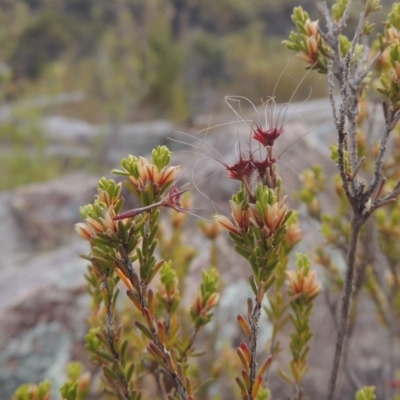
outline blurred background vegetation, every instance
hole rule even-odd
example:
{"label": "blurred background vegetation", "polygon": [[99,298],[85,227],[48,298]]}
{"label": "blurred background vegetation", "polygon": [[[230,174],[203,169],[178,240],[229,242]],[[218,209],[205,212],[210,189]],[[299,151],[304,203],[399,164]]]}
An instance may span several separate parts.
{"label": "blurred background vegetation", "polygon": [[[288,101],[304,73],[303,63],[290,55],[280,43],[293,28],[290,17],[293,7],[300,4],[308,10],[313,17],[317,16],[315,0],[28,0],[0,0],[0,153],[2,169],[0,176],[0,190],[35,181],[44,180],[83,166],[92,168],[96,165],[83,165],[79,160],[65,164],[55,156],[45,156],[48,143],[42,122],[44,116],[54,114],[86,121],[102,126],[145,120],[165,118],[176,121],[189,121],[194,114],[216,112],[223,104],[223,96],[230,94],[245,96],[257,103],[273,94],[280,73],[285,69],[276,93],[278,102]],[[312,86],[312,98],[326,95],[323,76],[319,81],[313,74],[306,77],[293,100],[303,100],[308,97]],[[386,6],[390,6],[391,0],[386,0]],[[77,97],[80,101],[68,101]]]}

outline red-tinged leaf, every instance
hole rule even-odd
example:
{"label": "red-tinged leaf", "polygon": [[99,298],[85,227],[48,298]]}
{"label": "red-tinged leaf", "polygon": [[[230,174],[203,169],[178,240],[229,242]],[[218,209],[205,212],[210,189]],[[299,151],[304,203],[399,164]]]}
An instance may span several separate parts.
{"label": "red-tinged leaf", "polygon": [[266,373],[270,366],[273,360],[273,356],[271,355],[269,355],[262,365],[259,371],[259,375],[264,376],[265,372]]}
{"label": "red-tinged leaf", "polygon": [[241,327],[248,338],[252,337],[251,336],[250,326],[249,325],[247,321],[243,316],[239,314],[237,317],[237,319]]}
{"label": "red-tinged leaf", "polygon": [[243,342],[240,345],[240,347],[249,365],[250,365],[251,360],[251,356],[250,351],[247,345]]}
{"label": "red-tinged leaf", "polygon": [[241,361],[243,367],[248,373],[249,371],[249,363],[248,363],[246,358],[243,352],[240,347],[238,348],[237,349],[237,353]]}
{"label": "red-tinged leaf", "polygon": [[254,385],[253,383],[252,394],[252,398],[256,398],[257,395],[263,379],[262,375],[258,375],[255,380]]}
{"label": "red-tinged leaf", "polygon": [[244,382],[247,389],[248,391],[251,387],[251,382],[249,374],[244,370],[242,370],[242,377]]}

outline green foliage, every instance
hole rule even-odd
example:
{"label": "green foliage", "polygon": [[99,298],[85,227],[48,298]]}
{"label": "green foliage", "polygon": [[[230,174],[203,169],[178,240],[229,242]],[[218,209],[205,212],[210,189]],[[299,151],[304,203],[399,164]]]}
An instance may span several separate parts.
{"label": "green foliage", "polygon": [[68,379],[60,389],[62,400],[84,400],[89,393],[89,389],[90,373],[83,373],[83,366],[78,362],[72,362],[67,365],[67,375]]}
{"label": "green foliage", "polygon": [[375,387],[365,387],[356,392],[355,400],[376,400],[375,391]]}
{"label": "green foliage", "polygon": [[179,281],[177,272],[172,267],[172,261],[164,263],[160,270],[160,275],[161,283],[164,285],[167,296],[162,296],[161,294],[157,294],[160,301],[169,312],[173,313],[176,311],[180,301],[180,297],[179,293],[176,289]]}
{"label": "green foliage", "polygon": [[329,50],[321,36],[318,30],[318,21],[311,21],[307,12],[306,12],[300,7],[296,7],[293,12],[292,19],[297,28],[298,32],[291,31],[288,40],[284,40],[283,43],[289,50],[297,52],[297,56],[308,63],[307,69],[314,69],[321,73],[326,73],[329,55]]}
{"label": "green foliage", "polygon": [[[76,34],[80,27],[74,23],[74,21],[49,8],[47,8],[29,23],[25,28],[14,48],[11,58],[11,67],[16,70],[18,74],[24,75],[31,79],[37,79],[40,75],[44,73],[45,69],[50,62],[56,60],[65,51],[67,47],[72,41],[77,40]],[[36,45],[34,49],[32,46],[32,40]]]}
{"label": "green foliage", "polygon": [[340,35],[339,38],[340,45],[339,43],[341,55],[343,58],[349,51],[351,47],[351,43],[347,36],[343,35]]}
{"label": "green foliage", "polygon": [[[280,37],[288,27],[286,15],[291,6],[290,1],[270,3],[267,14],[263,2],[191,2],[125,0],[117,4],[101,1],[82,0],[78,5],[65,1],[38,3],[37,8],[24,0],[15,0],[0,10],[0,104],[13,109],[13,117],[0,123],[0,147],[5,150],[2,159],[3,171],[0,178],[0,191],[29,183],[48,180],[77,169],[100,170],[99,157],[83,159],[77,156],[65,159],[47,154],[49,142],[44,136],[41,120],[48,112],[87,120],[100,124],[116,126],[121,122],[152,118],[167,118],[185,120],[200,109],[208,112],[213,102],[208,101],[199,86],[204,87],[206,93],[238,92],[257,101],[269,94],[278,95],[278,101],[285,101],[292,97],[292,79],[299,76],[299,63],[287,61],[287,56],[279,45]],[[46,105],[41,112],[37,107],[24,112],[18,105],[40,100],[41,96],[54,96],[77,90],[85,95],[85,102]],[[304,99],[308,94],[309,87],[314,86],[312,97],[324,95],[323,86],[306,78],[294,99]],[[288,65],[279,85],[279,93],[274,93],[275,79],[265,79],[265,73],[270,77],[281,75],[283,63]],[[99,138],[95,152],[105,150]],[[271,18],[273,11],[282,17]],[[265,54],[275,55],[266,58]],[[32,41],[36,43],[33,50]]]}
{"label": "green foliage", "polygon": [[[322,37],[319,31],[318,22],[310,20],[309,14],[300,7],[296,7],[293,12],[292,19],[296,26],[297,32],[292,31],[288,40],[282,41],[289,50],[297,52],[297,56],[308,64],[306,69],[314,69],[321,73],[327,73],[328,61],[333,59],[335,53],[338,49],[342,58],[344,58],[351,48],[351,39],[345,35],[341,34],[343,25],[347,22],[349,15],[346,11],[348,6],[348,0],[337,0],[332,6],[331,14],[332,22],[338,26],[338,47],[332,46],[332,42],[326,42],[326,37]],[[365,17],[380,10],[379,0],[367,0],[365,3]],[[369,35],[374,30],[375,24],[364,20],[362,34]],[[363,45],[357,43],[355,54],[362,61]]]}
{"label": "green foliage", "polygon": [[386,73],[383,73],[380,80],[382,87],[377,90],[384,95],[388,99],[390,103],[396,111],[400,109],[400,47],[399,43],[396,43],[391,46],[389,54],[390,62],[392,66],[392,70]]}
{"label": "green foliage", "polygon": [[215,269],[212,269],[208,271],[202,270],[202,278],[203,280],[200,286],[200,292],[190,311],[191,316],[196,330],[199,330],[203,326],[204,326],[211,321],[213,314],[208,311],[214,307],[218,301],[219,296],[217,292],[218,286],[219,275]]}
{"label": "green foliage", "polygon": [[15,393],[12,400],[49,400],[51,396],[51,382],[47,380],[37,385],[29,384],[25,384],[20,386]]}
{"label": "green foliage", "polygon": [[[129,179],[129,186],[142,202],[142,207],[125,213],[119,213],[124,200],[120,196],[121,185],[104,178],[99,181],[98,193],[93,204],[81,209],[87,223],[77,224],[77,232],[91,243],[91,254],[86,257],[91,263],[87,276],[89,291],[93,300],[93,315],[90,321],[92,327],[86,337],[86,345],[92,356],[92,360],[103,369],[105,389],[122,398],[136,399],[141,394],[141,376],[145,374],[156,379],[153,372],[156,365],[166,370],[170,380],[174,378],[179,391],[191,393],[188,365],[189,357],[196,356],[193,345],[197,334],[212,318],[212,310],[218,303],[218,275],[215,269],[203,272],[203,281],[195,297],[189,314],[184,315],[180,303],[180,280],[186,277],[188,264],[192,258],[186,257],[190,251],[183,245],[180,228],[184,220],[171,218],[171,222],[176,228],[174,242],[164,237],[159,243],[160,209],[164,206],[173,208],[171,201],[178,205],[181,194],[175,192],[173,182],[179,167],[170,167],[171,152],[165,147],[159,147],[152,152],[152,164],[147,159],[130,156],[121,162],[124,169],[115,172]],[[119,281],[126,286],[127,313],[136,315],[137,320],[124,326],[118,323],[126,318],[119,305]],[[160,247],[160,253],[174,255],[172,260],[157,259],[156,248]],[[66,389],[73,400],[75,387],[71,382]],[[155,287],[149,287],[158,275],[159,279]],[[166,245],[171,246],[170,253],[166,251]],[[178,256],[179,252],[187,255],[182,258]],[[183,265],[178,264],[183,259]]]}
{"label": "green foliage", "polygon": [[[287,15],[292,6],[291,0],[270,3],[267,11],[263,1],[248,2],[219,0],[215,2],[184,0],[180,2],[155,0],[150,3],[139,0],[126,0],[116,4],[103,1],[82,0],[78,6],[65,0],[57,2],[39,2],[36,8],[22,0],[15,0],[0,13],[0,59],[11,68],[13,78],[0,87],[0,95],[12,100],[41,95],[55,94],[79,90],[85,93],[86,99],[83,104],[68,104],[57,108],[57,112],[102,123],[113,123],[140,118],[166,117],[179,120],[185,120],[202,105],[203,97],[199,85],[222,94],[229,90],[242,90],[242,95],[257,99],[272,92],[276,83],[265,79],[266,71],[271,76],[279,75],[281,65],[287,62],[287,57],[277,44],[290,25]],[[299,76],[294,65],[282,79],[280,95],[283,102],[291,97],[290,74]],[[32,39],[37,45],[39,51],[32,51]],[[315,84],[315,95],[320,97],[319,86]],[[307,97],[308,85],[299,98]],[[314,7],[313,1],[306,1],[309,6]],[[265,59],[266,53],[275,55]]]}
{"label": "green foliage", "polygon": [[[266,286],[272,277],[272,273],[279,261],[279,250],[287,231],[286,224],[292,213],[285,205],[285,200],[282,196],[278,188],[272,189],[266,186],[259,185],[255,191],[254,196],[254,203],[251,209],[248,204],[249,200],[243,188],[233,197],[231,203],[234,215],[238,215],[236,222],[241,231],[239,232],[231,231],[230,235],[234,243],[234,248],[240,255],[248,260],[252,267],[256,284],[263,282]],[[252,213],[258,225],[253,226],[249,223]],[[239,219],[241,213],[248,215]],[[263,231],[259,230],[261,226],[265,226]],[[254,243],[258,243],[258,247],[254,247]]]}
{"label": "green foliage", "polygon": [[218,288],[218,284],[219,276],[216,270],[212,268],[209,272],[202,270],[202,275],[203,281],[200,286],[200,290],[204,300],[207,301],[210,297],[212,295],[216,292]]}
{"label": "green foliage", "polygon": [[295,7],[292,16],[292,20],[295,24],[297,28],[300,33],[291,32],[288,40],[283,41],[283,44],[290,50],[295,51],[304,50],[306,49],[305,44],[304,37],[302,36],[307,34],[305,27],[306,22],[309,20],[309,16],[307,12],[304,11],[302,7]]}
{"label": "green foliage", "polygon": [[[289,278],[288,282],[289,288],[289,293],[292,297],[290,303],[291,310],[290,319],[295,331],[290,333],[290,345],[292,356],[292,360],[289,365],[290,374],[296,384],[300,383],[303,379],[308,370],[307,359],[309,351],[309,341],[313,335],[310,324],[310,319],[313,306],[313,301],[319,293],[320,286],[316,281],[316,274],[310,270],[311,265],[307,254],[296,254],[296,270],[287,272]],[[280,374],[287,379],[287,374]]]}
{"label": "green foliage", "polygon": [[[83,373],[83,368],[81,364],[77,362],[67,364],[66,370],[67,368],[67,375],[68,379],[60,389],[61,399],[64,400],[84,400],[89,391],[90,373]],[[21,385],[16,391],[13,397],[13,400],[50,400],[52,394],[50,381],[45,381],[37,385],[29,384]]]}
{"label": "green foliage", "polygon": [[301,178],[302,184],[302,188],[299,194],[299,199],[306,204],[308,213],[316,218],[320,217],[321,208],[320,203],[318,199],[318,193],[326,189],[326,180],[322,170],[322,166],[313,166],[312,168],[307,170],[302,173]]}
{"label": "green foliage", "polygon": [[387,23],[386,27],[388,28],[393,27],[397,29],[398,30],[400,30],[400,3],[399,3],[394,2],[392,6],[391,10],[388,14],[387,19]]}
{"label": "green foliage", "polygon": [[[0,176],[0,190],[10,189],[14,187],[33,182],[38,182],[50,179],[59,175],[62,169],[62,161],[55,157],[51,157],[46,154],[48,143],[39,119],[40,115],[39,111],[34,107],[22,108],[15,111],[11,121],[0,126],[0,146],[2,150],[2,173]],[[46,162],[42,162],[45,158]]]}
{"label": "green foliage", "polygon": [[343,16],[345,11],[348,4],[348,0],[337,0],[332,6],[332,16],[333,20],[337,22],[341,20]]}
{"label": "green foliage", "polygon": [[66,369],[68,378],[73,381],[77,381],[79,378],[83,373],[83,367],[81,363],[77,362],[72,362],[68,364]]}
{"label": "green foliage", "polygon": [[368,15],[371,13],[376,12],[382,9],[382,7],[380,4],[380,0],[366,0],[365,2],[366,6],[365,11],[367,16]]}
{"label": "green foliage", "polygon": [[160,146],[158,147],[152,151],[152,161],[157,167],[159,171],[170,163],[172,154],[166,146]]}

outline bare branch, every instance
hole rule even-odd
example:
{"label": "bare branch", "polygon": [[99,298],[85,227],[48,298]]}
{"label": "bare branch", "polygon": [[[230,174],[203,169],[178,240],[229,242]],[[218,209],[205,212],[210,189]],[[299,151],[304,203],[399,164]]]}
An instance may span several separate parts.
{"label": "bare branch", "polygon": [[336,393],[336,387],[339,369],[341,363],[343,351],[349,323],[349,312],[353,287],[355,263],[358,237],[363,222],[359,216],[353,214],[351,225],[351,233],[349,247],[347,257],[347,269],[346,274],[345,287],[342,302],[342,308],[336,344],[334,359],[328,389],[328,400],[334,400]]}
{"label": "bare branch", "polygon": [[334,96],[334,82],[333,75],[334,77],[333,66],[333,62],[330,60],[327,67],[328,73],[328,93],[332,110],[335,125],[337,130],[339,131],[340,123],[337,115],[337,111],[336,104]]}
{"label": "bare branch", "polygon": [[259,321],[261,314],[261,304],[256,297],[255,304],[249,318],[251,334],[250,341],[250,351],[251,355],[250,372],[250,376],[251,386],[249,389],[249,393],[251,393],[256,378],[256,374],[257,360],[256,362],[257,354],[257,341],[258,337]]}

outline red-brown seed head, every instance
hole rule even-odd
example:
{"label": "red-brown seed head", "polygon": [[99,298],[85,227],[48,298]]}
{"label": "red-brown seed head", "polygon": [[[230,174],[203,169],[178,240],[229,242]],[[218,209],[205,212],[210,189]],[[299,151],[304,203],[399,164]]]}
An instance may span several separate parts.
{"label": "red-brown seed head", "polygon": [[250,177],[254,170],[254,166],[252,164],[250,159],[246,159],[241,156],[240,155],[240,159],[233,165],[232,166],[226,165],[225,168],[229,173],[229,178],[236,180],[242,181]]}
{"label": "red-brown seed head", "polygon": [[266,170],[276,163],[277,159],[272,157],[270,152],[269,151],[267,155],[266,155],[264,160],[257,160],[253,157],[251,158],[251,162],[254,167],[262,178],[265,174]]}
{"label": "red-brown seed head", "polygon": [[266,154],[258,159],[251,155],[251,162],[255,170],[258,174],[259,179],[263,184],[273,188],[276,186],[276,175],[275,171],[273,167],[278,160],[272,156],[272,147],[266,147]]}
{"label": "red-brown seed head", "polygon": [[274,127],[272,126],[267,129],[264,129],[257,125],[255,129],[253,131],[253,135],[252,137],[259,142],[264,146],[273,146],[275,141],[283,132],[283,127]]}

